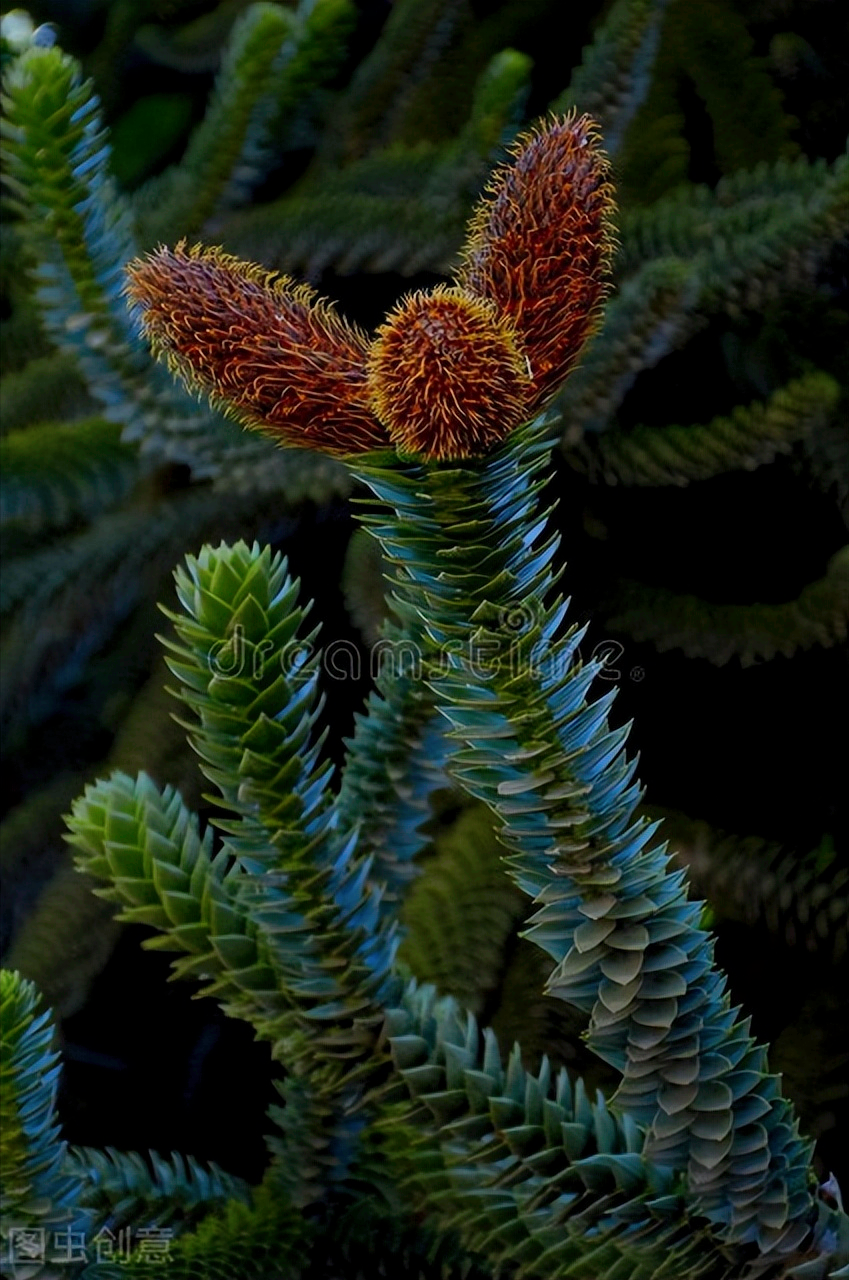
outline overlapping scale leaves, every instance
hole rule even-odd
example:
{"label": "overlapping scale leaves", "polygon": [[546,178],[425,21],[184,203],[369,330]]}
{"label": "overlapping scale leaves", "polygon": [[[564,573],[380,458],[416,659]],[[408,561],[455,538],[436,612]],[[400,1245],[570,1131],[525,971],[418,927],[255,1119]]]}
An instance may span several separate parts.
{"label": "overlapping scale leaves", "polygon": [[167,1259],[160,1263],[137,1250],[115,1262],[94,1263],[85,1270],[85,1280],[234,1280],[265,1280],[272,1275],[283,1280],[299,1280],[303,1273],[301,1263],[307,1255],[313,1225],[295,1208],[275,1195],[269,1187],[261,1186],[255,1193],[250,1207],[237,1199],[230,1200],[222,1212],[209,1214],[194,1232],[179,1237],[171,1243]]}
{"label": "overlapping scale leaves", "polygon": [[[80,1276],[79,1251],[101,1231],[112,1234],[129,1224],[147,1227],[168,1222],[174,1235],[198,1217],[226,1203],[229,1212],[249,1217],[261,1211],[262,1201],[249,1210],[250,1193],[243,1182],[212,1165],[205,1166],[176,1154],[166,1158],[150,1151],[148,1162],[138,1154],[68,1147],[60,1135],[56,1109],[59,1072],[58,1055],[52,1047],[57,1032],[49,1011],[39,1010],[36,986],[15,972],[4,969],[0,978],[0,1013],[3,1053],[0,1068],[0,1105],[3,1190],[0,1199],[2,1263],[11,1263],[15,1280],[54,1280],[60,1270],[70,1276]],[[286,1235],[303,1238],[304,1228],[288,1206],[276,1206],[277,1219],[287,1221],[288,1232],[278,1233],[278,1247]],[[117,1272],[114,1264],[84,1266],[85,1280],[107,1280]],[[162,1274],[148,1254],[145,1273],[151,1277]],[[119,1275],[132,1274],[130,1261],[123,1256],[117,1269]],[[187,1240],[187,1255],[193,1255],[198,1241]],[[61,1259],[63,1249],[70,1255],[64,1265]]]}
{"label": "overlapping scale leaves", "polygon": [[365,711],[357,715],[355,733],[347,743],[348,752],[335,807],[339,823],[345,829],[359,827],[372,859],[372,879],[384,887],[380,901],[381,927],[391,929],[406,888],[419,872],[415,860],[429,839],[419,828],[430,815],[429,795],[446,781],[447,744],[444,721],[434,713],[432,698],[418,667],[417,644],[397,628],[387,628],[371,654],[379,662],[374,689],[368,699]]}
{"label": "overlapping scale leaves", "polygon": [[[196,478],[216,477],[221,488],[273,483],[299,499],[301,482],[287,483],[290,459],[269,453],[267,442],[244,436],[210,409],[193,403],[151,359],[121,297],[124,266],[142,246],[189,232],[217,207],[245,196],[241,188],[260,181],[275,153],[268,144],[293,117],[292,102],[307,85],[318,87],[334,75],[343,57],[354,11],[345,0],[308,0],[295,15],[269,3],[252,3],[233,28],[210,108],[179,164],[148,181],[132,201],[119,193],[110,174],[110,146],[93,83],[84,79],[79,62],[46,40],[34,41],[4,67],[2,131],[5,181],[22,218],[19,224],[46,329],[59,348],[73,357],[108,420],[122,424],[125,441],[138,441],[144,455],[189,464]],[[339,484],[342,472],[329,472],[331,488]]]}
{"label": "overlapping scale leaves", "polygon": [[178,792],[167,786],[162,792],[145,773],[134,779],[120,772],[89,786],[76,802],[67,821],[78,867],[108,885],[94,890],[99,896],[121,905],[120,920],[151,926],[161,931],[143,944],[150,948],[175,950],[185,953],[172,964],[177,977],[198,979],[204,984],[198,994],[217,997],[228,1014],[247,1019],[273,1037],[268,1020],[274,1021],[289,1007],[281,992],[267,943],[239,896],[246,880],[239,867],[225,851],[213,854],[211,829],[201,835],[196,817],[187,809]]}
{"label": "overlapping scale leaves", "polygon": [[[513,958],[511,943],[524,918],[524,898],[506,873],[500,858],[501,848],[493,830],[491,816],[482,804],[465,809],[448,829],[434,833],[432,849],[425,864],[425,874],[411,888],[402,906],[407,932],[399,954],[418,980],[433,983],[441,993],[453,995],[466,1009],[477,1014],[503,987],[505,972]],[[542,982],[532,982],[524,996],[526,1004],[538,996]],[[527,1050],[523,1029],[523,1047]]]}
{"label": "overlapping scale leaves", "polygon": [[[113,883],[103,894],[130,905],[124,916],[164,931],[147,945],[187,949],[193,954],[176,965],[179,976],[214,978],[203,994],[216,994],[227,1011],[250,1020],[292,1074],[310,1083],[313,1130],[307,1143],[321,1166],[321,1179],[300,1168],[301,1199],[332,1181],[360,1124],[345,1119],[359,1092],[350,1070],[368,1055],[383,1018],[378,996],[395,982],[388,973],[396,944],[393,928],[377,930],[380,891],[368,883],[369,860],[357,854],[357,832],[339,829],[329,801],[329,768],[318,760],[323,740],[313,732],[320,707],[317,691],[318,653],[301,626],[305,612],[296,607],[297,588],[280,557],[239,542],[235,547],[206,548],[175,575],[183,612],[173,614],[176,638],[165,643],[192,722],[186,725],[206,776],[216,784],[229,815],[218,822],[228,835],[213,858],[211,830],[201,841],[195,820],[171,792],[161,796],[144,777],[137,784],[120,776],[89,791],[76,808],[71,822],[74,842],[84,851],[80,866]],[[287,1159],[304,1144],[284,1121]]]}
{"label": "overlapping scale leaves", "polygon": [[[590,1045],[624,1072],[615,1108],[543,1065],[535,1078],[524,1070],[518,1048],[504,1067],[493,1034],[430,989],[400,988],[378,961],[392,950],[379,928],[369,864],[335,820],[315,737],[317,661],[281,559],[257,547],[207,548],[177,575],[181,605],[169,651],[191,713],[194,744],[232,817],[221,822],[228,836],[216,858],[177,795],[120,775],[91,789],[75,808],[71,829],[87,870],[114,882],[108,891],[192,954],[188,966],[201,969],[258,1027],[280,990],[279,1049],[292,1074],[284,1089],[283,1134],[271,1172],[285,1191],[268,1230],[289,1239],[292,1205],[311,1205],[310,1187],[341,1184],[369,1112],[398,1104],[419,1133],[397,1161],[411,1199],[474,1253],[525,1276],[630,1280],[687,1276],[732,1277],[765,1254],[753,1274],[782,1275],[796,1244],[829,1246],[832,1219],[788,1199],[804,1175],[805,1153],[758,1050],[728,1005],[693,903],[688,905],[662,851],[645,853],[652,826],[628,824],[639,793],[621,750],[623,734],[607,728],[608,698],[587,705],[587,687],[596,669],[575,662],[579,632],[559,648],[550,642],[566,606],[536,606],[555,584],[553,539],[540,543],[545,521],[534,513],[548,446],[541,433],[530,428],[487,462],[462,468],[383,463],[364,470],[370,483],[403,514],[407,503],[421,503],[417,536],[385,514],[371,517],[390,559],[405,558],[394,588],[397,614],[425,622],[423,658],[432,691],[457,730],[457,777],[500,813],[513,876],[540,906],[531,931],[555,963],[549,988],[592,1014]],[[176,1255],[187,1260],[186,1275],[207,1274],[210,1240],[225,1248],[229,1233],[212,1221]],[[712,1129],[724,1106],[734,1125],[730,1145]],[[714,1186],[698,1179],[718,1145],[722,1151]],[[825,1257],[797,1275],[837,1276]],[[310,1167],[285,1183],[287,1162],[304,1157]],[[493,510],[507,533],[499,542],[490,536]],[[669,976],[686,990],[670,995]],[[265,963],[270,985],[256,980]]]}
{"label": "overlapping scale leaves", "polygon": [[144,186],[136,198],[147,243],[163,242],[195,232],[216,210],[236,202],[241,191],[259,180],[257,161],[269,123],[270,102],[281,67],[297,51],[299,23],[293,11],[262,3],[249,5],[233,25],[214,88],[202,122],[194,132],[179,166],[173,166]]}
{"label": "overlapping scale leaves", "polygon": [[59,1072],[58,1054],[52,1047],[54,1029],[48,1010],[38,1010],[38,989],[15,971],[3,970],[0,976],[0,1025],[4,1052],[0,1069],[0,1151],[2,1155],[3,1183],[0,1204],[2,1215],[0,1247],[4,1256],[10,1254],[12,1230],[49,1231],[85,1228],[87,1216],[79,1210],[80,1183],[76,1175],[65,1168],[66,1143],[61,1139],[55,1109]]}
{"label": "overlapping scale leaves", "polygon": [[731,1005],[723,975],[715,968],[712,939],[700,928],[700,904],[688,901],[683,872],[670,872],[664,848],[648,848],[655,826],[632,815],[641,793],[623,749],[627,728],[611,729],[608,718],[612,694],[588,702],[588,689],[599,666],[579,661],[580,631],[559,634],[566,607],[559,598],[543,607],[557,581],[551,563],[557,540],[544,535],[545,517],[534,516],[546,449],[544,425],[515,432],[508,445],[477,465],[427,468],[376,462],[357,471],[395,515],[373,514],[367,520],[390,562],[405,568],[394,589],[397,610],[421,613],[433,648],[432,685],[462,744],[453,760],[458,780],[500,816],[511,874],[537,905],[528,934],[555,962],[547,990],[590,1014],[589,1046],[623,1075],[615,1104],[646,1129],[645,1153],[656,1165],[684,1175],[692,1201],[726,1240],[783,1256],[810,1245],[814,1213],[808,1179],[810,1151],[747,1023]]}
{"label": "overlapping scale leaves", "polygon": [[805,585],[796,597],[787,601],[745,604],[717,602],[659,587],[648,587],[623,579],[611,593],[605,612],[607,625],[615,631],[655,645],[659,652],[681,649],[688,658],[702,658],[718,666],[737,658],[743,668],[774,659],[778,654],[787,657],[817,645],[828,647],[844,644],[849,632],[849,544],[832,554],[821,577]]}
{"label": "overlapping scale leaves", "polygon": [[109,1148],[103,1149],[74,1147],[69,1150],[66,1165],[81,1181],[86,1204],[96,1215],[98,1223],[114,1231],[133,1223],[148,1225],[169,1223],[180,1217],[186,1222],[230,1201],[251,1202],[247,1184],[212,1164],[205,1166],[193,1158],[175,1153],[166,1158],[153,1151],[149,1152],[148,1161],[137,1152],[122,1152]]}
{"label": "overlapping scale leaves", "polygon": [[76,61],[57,48],[34,47],[17,58],[4,81],[3,153],[13,200],[24,214],[24,244],[36,261],[37,295],[47,331],[60,350],[72,354],[108,419],[125,425],[125,439],[143,438],[146,448],[160,428],[179,437],[201,424],[212,430],[212,420],[175,391],[166,375],[153,364],[121,299],[122,269],[135,250],[130,211],[115,189],[108,172],[109,148],[91,82],[84,82]]}
{"label": "overlapping scale leaves", "polygon": [[[655,1164],[643,1153],[643,1133],[631,1117],[613,1112],[600,1093],[590,1099],[580,1078],[573,1084],[565,1071],[554,1074],[544,1058],[537,1076],[524,1070],[518,1045],[504,1064],[493,1031],[479,1031],[476,1021],[450,998],[437,999],[433,988],[410,985],[401,1004],[387,1014],[387,1031],[395,1070],[419,1108],[408,1114],[394,1157],[409,1194],[436,1217],[443,1229],[456,1231],[469,1249],[508,1267],[511,1275],[556,1280],[565,1276],[605,1280],[680,1280],[681,1276],[719,1278],[734,1275],[732,1254],[706,1237],[690,1214],[681,1183],[674,1171]],[[388,1096],[398,1096],[397,1081]]]}
{"label": "overlapping scale leaves", "polygon": [[613,430],[586,438],[567,454],[571,466],[586,473],[591,483],[655,486],[662,485],[684,485],[735,470],[751,470],[772,460],[780,453],[788,453],[792,444],[821,429],[833,418],[841,394],[837,382],[827,374],[813,372],[789,382],[765,400],[738,407],[728,416],[718,416],[706,424],[676,425],[660,427],[641,426],[626,432]]}
{"label": "overlapping scale leaves", "polygon": [[269,943],[275,966],[314,1050],[333,1059],[359,1055],[369,1043],[379,1016],[378,1000],[394,954],[394,936],[376,932],[380,892],[368,884],[370,862],[357,851],[357,833],[338,829],[330,802],[328,766],[320,762],[322,739],[313,732],[321,704],[317,689],[319,658],[314,634],[303,634],[304,611],[295,607],[298,585],[289,578],[282,558],[238,542],[234,547],[205,548],[175,573],[182,612],[171,614],[178,639],[167,642],[169,667],[181,682],[181,695],[193,714],[188,728],[202,767],[236,817],[218,822],[228,834],[227,847],[247,871],[244,901]]}

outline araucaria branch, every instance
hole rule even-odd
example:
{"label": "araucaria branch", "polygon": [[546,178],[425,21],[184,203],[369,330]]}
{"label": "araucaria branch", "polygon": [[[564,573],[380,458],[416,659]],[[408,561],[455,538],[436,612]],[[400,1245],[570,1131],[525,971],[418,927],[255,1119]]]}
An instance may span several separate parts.
{"label": "araucaria branch", "polygon": [[[519,138],[474,212],[456,281],[404,297],[370,339],[307,287],[201,245],[160,248],[128,267],[126,292],[154,351],[186,385],[251,429],[341,458],[375,496],[362,520],[387,561],[393,618],[385,633],[423,654],[423,679],[383,672],[353,737],[339,790],[321,759],[319,663],[282,557],[244,542],[205,548],[178,570],[174,633],[165,643],[193,746],[224,810],[217,844],[174,790],[119,773],[86,789],[68,820],[77,861],[127,919],[159,929],[154,944],[180,952],[174,972],[202,981],[230,1015],[249,1021],[285,1070],[268,1174],[255,1192],[218,1170],[165,1162],[151,1172],[136,1157],[66,1150],[55,1127],[50,1074],[35,1091],[33,1063],[54,1067],[31,986],[5,974],[1,1007],[11,1051],[1,1079],[16,1180],[11,1199],[21,1222],[160,1222],[168,1203],[182,1232],[169,1265],[156,1272],[139,1251],[120,1267],[123,1276],[256,1278],[344,1273],[326,1240],[395,1242],[372,1273],[403,1272],[408,1249],[418,1274],[585,1280],[836,1280],[849,1275],[849,1224],[834,1186],[818,1189],[798,1123],[714,960],[713,940],[650,821],[636,812],[642,793],[620,729],[610,727],[611,694],[592,696],[601,662],[582,663],[559,585],[559,543],[539,506],[552,441],[546,406],[575,367],[601,315],[612,253],[614,206],[608,162],[591,119],[570,113]],[[455,783],[492,812],[510,877],[533,904],[527,934],[548,960],[547,992],[588,1016],[587,1045],[621,1077],[610,1100],[543,1062],[535,1075],[454,999],[417,984],[396,957],[402,930],[397,906],[415,872],[420,776],[439,753]]]}
{"label": "araucaria branch", "polygon": [[[498,815],[509,873],[535,903],[529,935],[553,961],[547,990],[590,1015],[589,1044],[623,1076],[614,1108],[635,1121],[643,1134],[640,1161],[648,1179],[678,1176],[689,1214],[711,1226],[703,1248],[739,1262],[810,1257],[837,1239],[820,1221],[809,1169],[810,1151],[745,1019],[734,1009],[681,872],[670,872],[664,849],[648,848],[656,828],[633,814],[641,794],[624,751],[625,732],[608,728],[610,696],[587,701],[596,667],[569,661],[580,636],[562,627],[566,606],[555,598],[557,543],[535,511],[548,447],[544,417],[536,416],[574,366],[599,314],[611,251],[613,200],[606,159],[591,121],[572,114],[519,139],[473,216],[458,282],[403,299],[370,344],[291,281],[268,282],[214,250],[162,250],[130,268],[128,292],[155,347],[186,380],[253,424],[295,442],[344,454],[382,504],[365,518],[395,573],[391,604],[404,625],[419,622],[433,657],[429,686],[451,727],[453,776]],[[658,1220],[630,1246],[631,1210],[613,1210],[609,1237],[636,1258],[665,1216],[657,1200]],[[540,604],[509,637],[504,622],[530,599]],[[554,1185],[538,1202],[553,1204]]]}

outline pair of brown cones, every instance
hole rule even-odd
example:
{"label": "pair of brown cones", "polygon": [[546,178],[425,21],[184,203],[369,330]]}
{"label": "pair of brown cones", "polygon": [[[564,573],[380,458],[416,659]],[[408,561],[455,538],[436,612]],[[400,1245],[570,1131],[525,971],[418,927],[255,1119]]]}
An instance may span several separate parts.
{"label": "pair of brown cones", "polygon": [[393,447],[402,453],[441,461],[481,455],[522,421],[531,418],[567,377],[598,318],[611,253],[613,198],[607,163],[589,117],[556,118],[516,142],[509,162],[496,171],[471,221],[456,284],[409,295],[396,306],[372,340],[308,287],[241,261],[216,248],[163,248],[128,266],[127,296],[140,309],[143,326],[154,350],[187,385],[246,426],[274,435],[282,444],[307,446],[340,456]]}

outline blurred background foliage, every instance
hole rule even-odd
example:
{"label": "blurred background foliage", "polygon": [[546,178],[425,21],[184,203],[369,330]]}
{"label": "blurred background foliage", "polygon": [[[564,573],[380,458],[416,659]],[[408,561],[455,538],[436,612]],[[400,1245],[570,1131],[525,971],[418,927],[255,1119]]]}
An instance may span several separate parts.
{"label": "blurred background foliage", "polygon": [[[168,960],[137,948],[138,928],[121,931],[68,862],[61,818],[86,781],[118,767],[178,786],[190,806],[205,813],[200,778],[172,709],[154,633],[166,628],[155,601],[171,602],[171,568],[204,541],[253,537],[285,550],[331,640],[345,642],[348,668],[326,676],[328,752],[336,761],[369,685],[368,651],[382,619],[381,563],[353,522],[349,479],[333,462],[250,438],[181,394],[149,359],[122,306],[120,267],[135,252],[185,235],[308,279],[369,328],[400,295],[451,273],[469,212],[492,166],[525,122],[574,105],[598,116],[614,164],[621,212],[615,288],[603,328],[554,407],[563,431],[551,493],[568,554],[574,618],[590,621],[588,644],[603,647],[648,793],[719,934],[718,956],[819,1147],[820,1171],[847,1172],[849,1025],[846,1015],[849,866],[847,691],[849,432],[846,425],[847,175],[845,148],[849,54],[840,6],[821,0],[623,0],[566,7],[557,0],[310,0],[298,6],[228,0],[47,0],[30,5],[31,26],[4,6],[4,196],[0,267],[2,619],[0,713],[4,742],[2,962],[34,979],[60,1018],[66,1059],[61,1114],[71,1142],[185,1148],[252,1178],[262,1160],[261,1117],[268,1103],[267,1052],[213,1006],[165,984]],[[523,917],[486,817],[445,788],[435,793],[420,877],[405,904],[407,960],[419,975],[458,995],[503,1037],[587,1071],[578,1024],[542,997],[538,954],[515,935]],[[257,1088],[231,1089],[233,1067]]]}

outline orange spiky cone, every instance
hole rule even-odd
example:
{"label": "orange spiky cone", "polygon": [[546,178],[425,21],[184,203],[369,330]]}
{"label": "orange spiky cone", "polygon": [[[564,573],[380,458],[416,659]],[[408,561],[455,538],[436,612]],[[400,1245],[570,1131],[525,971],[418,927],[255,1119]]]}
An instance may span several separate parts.
{"label": "orange spiky cone", "polygon": [[581,349],[598,322],[613,247],[612,220],[614,203],[607,159],[601,149],[596,126],[589,117],[572,115],[553,119],[515,141],[511,160],[496,171],[471,221],[458,282],[466,291],[492,302],[511,321],[528,357],[533,392],[527,411],[534,412],[555,391],[575,365]]}
{"label": "orange spiky cone", "polygon": [[186,248],[183,241],[173,250],[162,248],[128,266],[126,293],[141,314],[142,324],[153,349],[191,389],[205,394],[213,404],[245,425],[276,435],[282,444],[312,447],[343,456],[388,446],[388,436],[371,409],[366,373],[369,339],[340,316],[308,286],[274,275],[214,248]]}
{"label": "orange spiky cone", "polygon": [[401,302],[380,328],[369,357],[369,381],[376,415],[385,423],[394,444],[404,453],[416,453],[439,460],[458,459],[485,452],[523,419],[531,390],[525,359],[510,325],[494,306],[463,291],[442,286],[427,293],[414,293]]}

